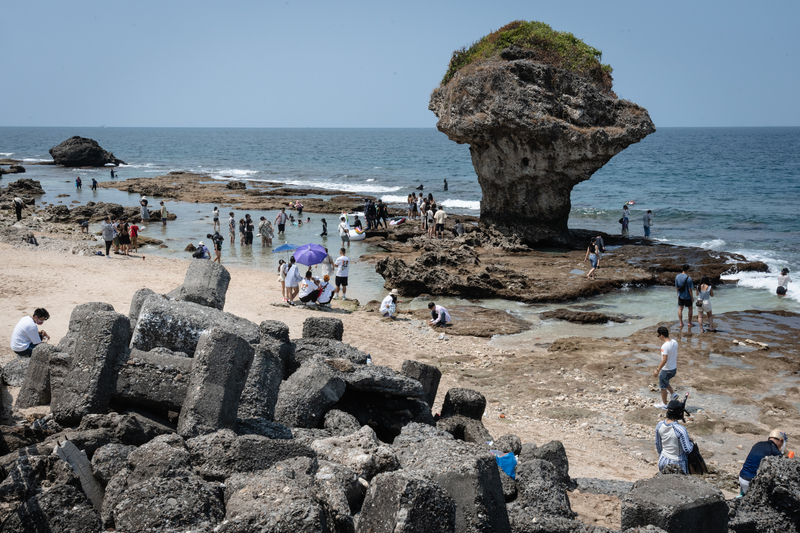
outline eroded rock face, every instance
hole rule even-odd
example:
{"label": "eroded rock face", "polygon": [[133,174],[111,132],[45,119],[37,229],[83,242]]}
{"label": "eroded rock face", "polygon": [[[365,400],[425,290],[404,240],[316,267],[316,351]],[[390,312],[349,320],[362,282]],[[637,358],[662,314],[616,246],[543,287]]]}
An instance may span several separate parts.
{"label": "eroded rock face", "polygon": [[69,167],[80,167],[84,166],[95,167],[100,167],[108,164],[112,164],[116,166],[125,163],[117,158],[111,153],[106,151],[94,140],[77,136],[73,136],[60,144],[50,149],[49,152],[57,164]]}
{"label": "eroded rock face", "polygon": [[470,145],[471,158],[483,192],[481,207],[481,224],[487,227],[493,225],[505,234],[518,234],[526,244],[564,244],[570,240],[567,223],[571,206],[570,196],[573,186],[587,179],[619,152],[656,130],[647,111],[634,103],[606,94],[586,79],[563,70],[527,59],[503,60],[498,58],[481,62],[459,71],[447,84],[434,89],[428,108],[440,119],[436,126],[452,140]]}

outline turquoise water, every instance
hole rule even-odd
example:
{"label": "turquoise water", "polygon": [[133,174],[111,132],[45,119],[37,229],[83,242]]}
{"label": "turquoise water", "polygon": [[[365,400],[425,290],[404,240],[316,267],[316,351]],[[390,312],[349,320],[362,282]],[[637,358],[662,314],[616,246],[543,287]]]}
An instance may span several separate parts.
{"label": "turquoise water", "polygon": [[[794,272],[800,267],[800,220],[795,213],[800,202],[800,128],[665,128],[625,150],[573,191],[570,226],[617,233],[622,204],[633,199],[631,233],[640,235],[643,210],[652,209],[655,217],[652,236],[660,241],[742,253],[752,260],[763,260],[773,269],[771,274],[739,274],[732,277],[740,280],[738,288],[723,288],[713,302],[717,311],[755,307],[800,310],[800,293],[796,282],[785,299],[773,297],[775,271],[786,265]],[[466,145],[458,145],[434,129],[210,129],[90,128],[0,128],[0,156],[33,161],[51,159],[46,150],[73,135],[88,136],[129,164],[118,169],[119,178],[154,176],[178,169],[207,173],[217,179],[240,179],[282,182],[295,186],[346,190],[380,197],[398,205],[420,183],[453,213],[478,214],[481,194]],[[608,312],[643,317],[622,325],[577,327],[537,322],[536,313],[545,309],[501,301],[485,303],[520,314],[536,322],[536,332],[623,334],[674,315],[673,292],[661,288],[626,292],[591,300],[609,306]],[[28,165],[26,177],[40,180],[47,193],[43,199],[52,203],[97,200],[136,205],[136,196],[110,189],[74,191],[74,176],[81,175],[85,182],[110,180],[108,169],[80,170]],[[170,201],[170,210],[180,217],[165,229],[153,224],[143,233],[164,240],[170,248],[152,253],[183,257],[186,244],[203,239],[211,227],[211,206]],[[251,250],[226,243],[223,254],[224,263],[261,269],[270,283],[278,256],[257,246]],[[372,264],[356,263],[352,275],[358,280],[349,291],[361,300],[378,298],[385,292]],[[320,239],[320,215],[310,214],[312,224],[290,228],[285,243],[321,242],[336,255],[339,238]],[[363,243],[354,243],[349,254],[354,258],[373,250]],[[255,219],[263,215],[274,219],[275,212],[251,212]],[[334,233],[335,225],[328,214],[329,233]],[[449,192],[442,191],[442,179],[449,181]],[[54,198],[63,193],[72,195],[67,198]]]}

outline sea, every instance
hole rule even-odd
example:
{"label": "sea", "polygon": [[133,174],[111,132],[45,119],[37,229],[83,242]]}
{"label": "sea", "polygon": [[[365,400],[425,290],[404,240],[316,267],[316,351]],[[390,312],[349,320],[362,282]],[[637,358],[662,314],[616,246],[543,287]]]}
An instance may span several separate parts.
{"label": "sea", "polygon": [[[569,227],[617,233],[623,204],[631,202],[631,235],[642,235],[641,217],[648,208],[654,212],[653,238],[661,242],[737,253],[769,264],[770,273],[732,273],[724,277],[731,283],[717,288],[713,303],[715,313],[755,308],[800,311],[800,128],[663,128],[621,152],[589,179],[573,189]],[[341,190],[379,197],[391,205],[404,206],[406,197],[420,185],[452,214],[479,215],[481,192],[467,146],[457,144],[435,129],[297,129],[0,127],[0,158],[22,159],[23,164],[52,160],[47,150],[75,134],[92,139],[127,163],[117,169],[118,179],[154,176],[177,170],[205,173],[212,179],[275,182],[289,186]],[[534,323],[531,332],[495,338],[492,342],[502,347],[572,335],[625,336],[641,328],[677,318],[673,288],[628,288],[614,294],[558,305],[529,305],[499,300],[486,300],[480,305],[507,310]],[[110,169],[74,169],[28,164],[24,177],[39,180],[47,193],[41,201],[69,206],[93,200],[137,205],[138,196],[113,189],[89,190],[90,180],[111,181]],[[204,239],[211,228],[211,205],[169,201],[168,206],[179,218],[165,228],[155,223],[142,233],[165,241],[167,248],[142,251],[189,260],[184,246]],[[362,300],[379,299],[387,293],[371,262],[357,259],[378,249],[365,243],[353,243],[349,253],[354,261],[349,295]],[[586,307],[632,317],[622,325],[582,326],[538,319],[539,312],[559,307]],[[263,270],[268,281],[273,282],[277,261],[287,256],[258,246],[250,249],[225,241],[223,264]],[[335,234],[335,216],[327,215],[330,237],[320,237],[322,214],[304,213],[311,221],[291,228],[275,244],[316,242],[328,246],[335,257],[340,243]],[[774,296],[777,272],[787,266],[796,278],[785,298]],[[256,220],[263,215],[274,220],[275,212],[250,212]],[[83,190],[75,190],[75,177],[83,178]],[[421,308],[427,303],[420,299],[406,304]],[[445,305],[464,304],[456,299],[444,299]],[[5,175],[0,185],[17,178]],[[450,188],[442,190],[445,178]]]}

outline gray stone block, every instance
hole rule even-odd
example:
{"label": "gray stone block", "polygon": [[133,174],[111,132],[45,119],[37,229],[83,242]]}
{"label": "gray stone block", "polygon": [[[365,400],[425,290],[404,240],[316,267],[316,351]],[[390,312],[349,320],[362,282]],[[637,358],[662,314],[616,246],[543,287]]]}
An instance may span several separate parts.
{"label": "gray stone block", "polygon": [[259,323],[259,331],[261,342],[269,340],[272,341],[277,341],[283,343],[290,343],[290,333],[289,328],[285,323],[275,320],[267,320]]}
{"label": "gray stone block", "polygon": [[481,420],[485,411],[486,405],[485,397],[480,393],[471,389],[461,388],[453,388],[447,391],[442,407],[441,416],[443,418],[454,415],[462,415],[477,420]]}
{"label": "gray stone block", "polygon": [[522,450],[522,444],[521,440],[517,435],[511,434],[506,434],[494,440],[493,449],[501,451],[505,453],[513,453],[518,456],[519,456]]}
{"label": "gray stone block", "polygon": [[516,482],[518,494],[517,501],[526,509],[528,513],[537,516],[556,517],[572,519],[576,516],[572,511],[567,493],[559,478],[556,468],[549,462],[539,459],[533,459],[525,462],[518,463],[516,469]]}
{"label": "gray stone block", "polygon": [[178,301],[190,301],[204,306],[223,310],[230,281],[230,275],[226,268],[220,264],[212,261],[192,261],[187,271],[183,284],[167,295]]}
{"label": "gray stone block", "polygon": [[75,343],[81,335],[82,329],[93,321],[95,313],[106,311],[112,312],[115,311],[111,304],[99,302],[91,302],[76,306],[71,313],[67,334],[62,338],[57,347],[60,352],[71,352],[74,347]]}
{"label": "gray stone block", "polygon": [[520,461],[538,458],[535,454],[534,456],[535,450],[539,447],[534,443],[523,443],[519,455],[518,460]]}
{"label": "gray stone block", "polygon": [[498,467],[501,481],[504,498],[507,503],[514,501],[516,499],[518,492],[517,488],[516,481]]}
{"label": "gray stone block", "polygon": [[2,524],[4,532],[9,533],[49,532],[92,533],[97,533],[102,530],[102,526],[99,514],[94,510],[91,503],[81,491],[70,485],[57,485],[47,491],[36,495],[26,501]]}
{"label": "gray stone block", "polygon": [[311,445],[317,456],[328,461],[340,464],[352,470],[360,477],[369,480],[379,473],[396,470],[399,466],[398,460],[390,447],[381,443],[377,438],[374,431],[368,426],[364,426],[358,432],[345,436],[336,436],[315,441]]}
{"label": "gray stone block", "polygon": [[352,434],[360,430],[362,426],[353,415],[337,409],[331,409],[325,414],[324,421],[324,429],[328,430],[333,436],[343,436]]}
{"label": "gray stone block", "polygon": [[0,483],[0,524],[24,502],[38,493],[59,484],[68,484],[80,489],[80,481],[69,465],[54,455],[22,455],[8,465],[6,478]]}
{"label": "gray stone block", "polygon": [[307,361],[317,358],[336,359],[349,359],[353,364],[366,365],[367,354],[349,345],[337,340],[322,338],[303,338],[295,341],[293,350],[288,354],[289,360],[285,374],[285,379],[298,368]]}
{"label": "gray stone block", "polygon": [[405,426],[393,445],[403,470],[409,473],[415,473],[435,482],[445,489],[456,504],[456,531],[472,533],[488,531],[510,533],[510,526],[498,468],[494,457],[486,448],[454,439],[447,433],[432,427],[412,423]]}
{"label": "gray stone block", "polygon": [[800,523],[800,460],[774,456],[764,458],[760,463],[756,477],[752,480],[748,491],[745,496],[730,503],[730,516],[729,529],[737,533],[742,533],[754,531],[778,531],[787,533],[797,528]]}
{"label": "gray stone block", "polygon": [[492,437],[481,421],[470,418],[460,415],[453,415],[438,420],[436,424],[437,427],[453,435],[456,439],[471,443],[477,444],[489,450],[489,442],[493,441]]}
{"label": "gray stone block", "polygon": [[194,363],[193,359],[176,355],[167,355],[163,349],[157,349],[147,353],[133,348],[128,358],[122,365],[117,377],[116,385],[113,397],[115,401],[125,404],[179,411],[183,405]]}
{"label": "gray stone block", "polygon": [[[130,320],[125,316],[112,311],[99,311],[92,314],[91,320],[81,324],[79,338],[70,346],[70,360],[51,355],[51,410],[56,421],[63,425],[71,425],[79,422],[83,416],[92,413],[106,413],[115,387],[114,383],[119,362],[127,356],[127,344],[130,337]],[[54,364],[55,360],[69,365]]]}
{"label": "gray stone block", "polygon": [[268,421],[273,421],[275,408],[284,371],[284,363],[280,353],[282,344],[273,340],[267,340],[255,347],[253,363],[249,371],[245,385],[240,398],[238,413],[239,419],[256,418],[262,418]]}
{"label": "gray stone block", "polygon": [[130,317],[132,330],[135,328],[141,309],[146,299],[152,296],[157,296],[163,298],[165,297],[157,294],[149,288],[142,288],[135,292],[132,298],[128,316]]}
{"label": "gray stone block", "polygon": [[267,437],[271,439],[292,439],[293,435],[291,429],[279,423],[266,420],[262,418],[249,418],[247,419],[238,419],[233,429],[237,435],[257,435]]}
{"label": "gray stone block", "polygon": [[433,408],[441,377],[441,371],[435,366],[411,360],[407,360],[403,362],[401,370],[402,374],[418,381],[422,384],[424,393],[423,399],[428,403],[429,407]]}
{"label": "gray stone block", "polygon": [[221,430],[215,433],[200,436],[186,441],[191,455],[191,463],[198,473],[206,480],[221,481],[236,473],[244,473],[265,470],[286,459],[297,457],[315,457],[315,452],[307,446],[294,440],[275,440],[255,435],[238,436],[232,430]]}
{"label": "gray stone block", "polygon": [[565,448],[560,441],[551,441],[534,449],[531,453],[532,457],[550,462],[555,468],[560,481],[564,483],[569,483],[569,463]]}
{"label": "gray stone block", "polygon": [[127,467],[129,454],[137,448],[134,446],[115,443],[111,443],[101,447],[95,451],[91,461],[93,472],[96,477],[105,487],[111,479],[111,478],[123,469]]}
{"label": "gray stone block", "polygon": [[371,483],[361,510],[356,521],[356,533],[454,533],[456,529],[456,504],[451,496],[438,484],[424,477],[400,471],[377,475]]}
{"label": "gray stone block", "polygon": [[677,475],[659,475],[650,479],[637,481],[631,491],[622,498],[621,525],[623,529],[652,524],[663,529],[669,533],[728,533],[728,507],[720,490],[695,476]]}
{"label": "gray stone block", "polygon": [[252,344],[258,343],[260,338],[257,324],[228,313],[191,302],[180,302],[151,297],[144,302],[131,342],[131,347],[147,352],[160,347],[193,356],[202,333],[210,328],[215,327],[239,336]]}
{"label": "gray stone block", "polygon": [[361,392],[371,392],[396,396],[420,398],[424,396],[423,385],[418,381],[400,374],[389,368],[375,365],[377,366],[364,366],[355,368],[352,372],[341,373],[340,375],[350,389]]}
{"label": "gray stone block", "polygon": [[246,339],[219,328],[214,327],[202,334],[197,345],[191,377],[178,423],[178,433],[186,438],[233,427],[236,422],[240,399],[254,355],[254,349]]}
{"label": "gray stone block", "polygon": [[326,363],[314,360],[308,362],[281,384],[275,409],[275,421],[291,427],[317,428],[321,426],[324,415],[344,394],[346,386],[344,381]]}
{"label": "gray stone block", "polygon": [[[25,357],[17,356],[2,367],[2,381],[8,386],[19,387],[23,385],[31,359],[31,357]],[[41,346],[41,344],[36,347]]]}
{"label": "gray stone block", "polygon": [[50,367],[49,363],[51,355],[57,350],[55,346],[42,343],[34,348],[23,383],[18,394],[16,401],[16,406],[23,409],[37,406],[50,404],[51,398]]}
{"label": "gray stone block", "polygon": [[340,319],[324,317],[310,317],[305,320],[303,326],[303,338],[321,338],[342,341],[343,335],[343,324]]}

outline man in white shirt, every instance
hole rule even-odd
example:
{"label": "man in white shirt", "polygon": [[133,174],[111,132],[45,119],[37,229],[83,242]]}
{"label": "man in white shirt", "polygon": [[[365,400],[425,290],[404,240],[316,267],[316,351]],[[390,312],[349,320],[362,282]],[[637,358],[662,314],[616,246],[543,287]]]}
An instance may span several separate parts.
{"label": "man in white shirt", "polygon": [[435,228],[435,232],[434,236],[443,239],[445,223],[447,216],[444,211],[442,206],[439,206],[437,211],[434,215]]}
{"label": "man in white shirt", "polygon": [[286,221],[290,218],[285,212],[285,208],[281,208],[280,213],[276,217],[275,222],[278,227],[278,234],[285,234],[285,227]]}
{"label": "man in white shirt", "polygon": [[347,300],[346,296],[346,292],[348,284],[349,266],[350,259],[345,254],[345,248],[340,248],[340,255],[334,263],[336,270],[335,284],[336,288],[334,292],[334,299],[336,298],[341,287],[342,294],[341,300]]}
{"label": "man in white shirt", "polygon": [[349,235],[350,227],[343,215],[340,219],[341,221],[338,227],[338,231],[342,241],[343,246],[346,242],[349,247]]}
{"label": "man in white shirt", "polygon": [[306,274],[305,278],[300,282],[299,299],[302,302],[307,304],[316,302],[317,298],[319,294],[318,287],[313,278],[310,269]]}
{"label": "man in white shirt", "polygon": [[30,356],[35,346],[49,339],[49,337],[44,330],[38,330],[38,326],[42,325],[45,321],[49,319],[49,314],[44,308],[37,308],[32,316],[23,317],[17,324],[12,333],[10,344],[11,349],[19,356]]}
{"label": "man in white shirt", "polygon": [[657,369],[653,372],[653,376],[659,378],[659,385],[661,397],[661,403],[654,405],[658,408],[667,409],[668,403],[667,392],[670,396],[670,399],[675,400],[678,396],[669,382],[676,375],[678,348],[677,341],[670,339],[668,329],[662,325],[657,331],[658,337],[663,343],[661,349],[662,359]]}
{"label": "man in white shirt", "polygon": [[428,322],[433,326],[445,327],[447,323],[451,322],[451,318],[448,311],[444,307],[437,305],[433,302],[428,303],[428,307],[431,311],[432,319]]}
{"label": "man in white shirt", "polygon": [[294,305],[293,301],[299,292],[299,283],[302,278],[300,274],[294,257],[290,257],[289,267],[286,275],[285,286],[288,291],[288,301],[289,305]]}

